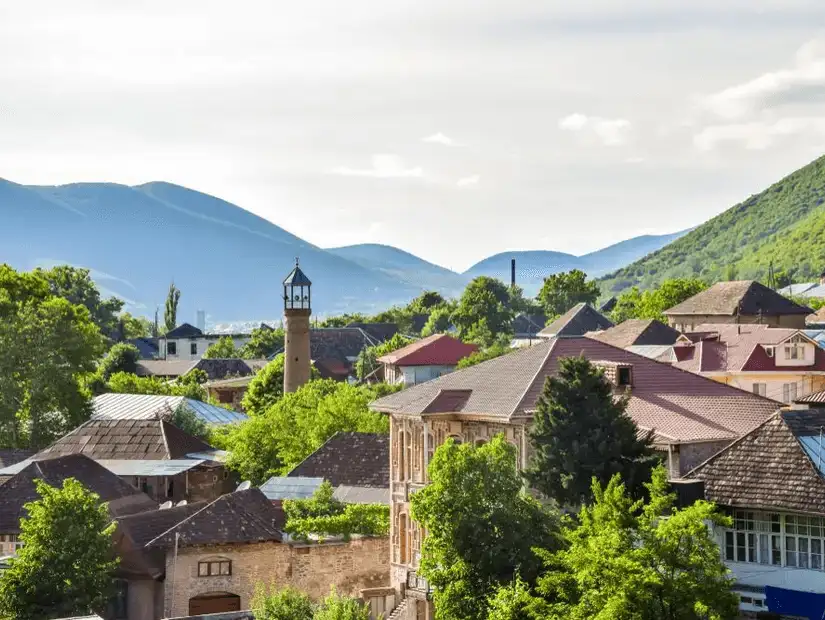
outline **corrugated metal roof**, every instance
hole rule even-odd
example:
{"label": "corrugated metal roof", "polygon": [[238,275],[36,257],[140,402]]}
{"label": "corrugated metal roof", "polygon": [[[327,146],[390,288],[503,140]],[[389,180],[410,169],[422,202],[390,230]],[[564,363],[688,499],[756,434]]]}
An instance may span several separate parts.
{"label": "corrugated metal roof", "polygon": [[386,488],[363,487],[349,486],[342,485],[335,489],[333,496],[340,501],[352,504],[390,504],[390,490]]}
{"label": "corrugated metal roof", "polygon": [[32,459],[27,459],[0,469],[0,476],[13,476],[20,472],[33,462]]}
{"label": "corrugated metal roof", "polygon": [[209,460],[221,462],[224,462],[228,456],[229,452],[228,451],[215,449],[215,450],[204,451],[193,453],[188,453],[184,456],[189,459],[196,459]]}
{"label": "corrugated metal roof", "polygon": [[672,345],[633,345],[625,348],[630,352],[637,354],[650,359],[654,359],[660,361],[667,361],[671,362],[676,361]]}
{"label": "corrugated metal roof", "polygon": [[184,472],[204,463],[203,459],[179,459],[175,460],[98,460],[99,464],[118,476],[173,476]]}
{"label": "corrugated metal roof", "polygon": [[269,500],[297,499],[309,499],[323,482],[324,478],[296,477],[272,477],[259,488]]}
{"label": "corrugated metal roof", "polygon": [[91,419],[96,420],[116,420],[121,419],[136,420],[157,419],[161,417],[171,416],[179,407],[185,405],[206,423],[219,425],[235,423],[247,419],[244,414],[200,401],[177,396],[108,393],[97,396],[93,401],[94,412]]}
{"label": "corrugated metal roof", "polygon": [[819,391],[796,399],[794,402],[798,403],[811,404],[818,404],[825,403],[825,391]]}

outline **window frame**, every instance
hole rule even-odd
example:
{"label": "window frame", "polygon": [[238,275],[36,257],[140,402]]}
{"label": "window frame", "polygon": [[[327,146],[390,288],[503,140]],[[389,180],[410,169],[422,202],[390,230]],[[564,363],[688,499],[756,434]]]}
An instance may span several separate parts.
{"label": "window frame", "polygon": [[227,559],[219,559],[210,559],[198,561],[197,570],[197,578],[220,577],[232,577],[232,561]]}
{"label": "window frame", "polygon": [[166,349],[167,355],[177,355],[177,342],[175,341],[169,341],[168,340]]}
{"label": "window frame", "polygon": [[198,346],[197,342],[193,341],[194,342],[190,342],[190,355],[197,355],[198,353]]}
{"label": "window frame", "polygon": [[788,513],[774,513],[746,510],[729,510],[734,519],[733,528],[725,528],[720,551],[725,561],[825,572],[825,517]]}

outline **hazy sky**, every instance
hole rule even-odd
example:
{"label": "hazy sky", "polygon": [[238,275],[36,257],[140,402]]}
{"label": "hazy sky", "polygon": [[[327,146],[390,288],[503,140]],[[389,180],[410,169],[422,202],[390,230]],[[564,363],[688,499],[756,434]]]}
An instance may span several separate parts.
{"label": "hazy sky", "polygon": [[394,245],[454,269],[463,269],[484,256],[510,249],[552,249],[583,253],[636,234],[670,232],[695,225],[825,152],[825,7],[821,0],[394,0],[210,1],[29,0],[0,3],[0,176],[21,183],[54,184],[76,181],[173,182],[225,198],[323,247],[375,241]]}

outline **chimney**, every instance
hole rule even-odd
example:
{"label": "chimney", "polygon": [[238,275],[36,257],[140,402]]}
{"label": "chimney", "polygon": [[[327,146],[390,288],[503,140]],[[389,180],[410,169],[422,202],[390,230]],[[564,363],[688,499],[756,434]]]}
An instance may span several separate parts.
{"label": "chimney", "polygon": [[[511,262],[511,288],[515,289],[516,283],[516,259],[512,257]],[[823,274],[823,277],[825,277],[825,274]]]}
{"label": "chimney", "polygon": [[198,310],[196,316],[196,327],[204,333],[206,327],[205,316],[205,310]]}

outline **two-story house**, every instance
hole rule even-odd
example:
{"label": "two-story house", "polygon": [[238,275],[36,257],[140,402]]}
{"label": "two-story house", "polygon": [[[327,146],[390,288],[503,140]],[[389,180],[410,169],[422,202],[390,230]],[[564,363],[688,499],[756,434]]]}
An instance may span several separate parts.
{"label": "two-story house", "polygon": [[556,375],[560,359],[582,355],[604,370],[605,378],[613,384],[616,394],[630,393],[627,411],[641,431],[653,431],[654,447],[660,451],[674,478],[682,475],[769,418],[780,405],[775,401],[675,368],[586,337],[554,338],[382,398],[371,404],[373,410],[390,414],[391,496],[391,580],[404,607],[398,612],[399,620],[430,620],[433,616],[427,583],[417,574],[424,532],[410,517],[410,495],[427,484],[427,468],[436,448],[448,438],[480,445],[501,432],[517,451],[521,468],[527,465],[531,451],[526,433],[547,377]]}
{"label": "two-story house", "polygon": [[769,611],[785,617],[822,618],[825,613],[825,437],[825,409],[783,410],[688,474],[685,479],[698,481],[706,498],[727,510],[734,520],[731,528],[716,527],[714,531],[723,559],[732,572],[743,612]]}
{"label": "two-story house", "polygon": [[183,323],[158,338],[157,343],[158,349],[157,358],[164,360],[199,360],[210,345],[227,336],[231,338],[236,348],[242,347],[249,339],[250,335],[246,333],[227,334],[221,333],[208,333],[188,323]]}
{"label": "two-story house", "polygon": [[381,357],[377,361],[381,364],[384,381],[391,384],[402,384],[408,386],[428,381],[455,370],[459,361],[477,351],[479,346],[472,344],[467,344],[447,334],[436,334],[421,339]]}
{"label": "two-story house", "polygon": [[697,326],[705,324],[762,324],[785,328],[802,329],[806,328],[806,317],[814,311],[809,308],[798,304],[756,281],[738,281],[720,282],[665,311],[669,325],[682,332],[695,331]]}
{"label": "two-story house", "polygon": [[825,351],[802,330],[771,327],[767,325],[733,325],[712,324],[697,326],[695,332],[686,333],[673,348],[673,366],[786,403],[791,403],[799,398],[825,389]]}

